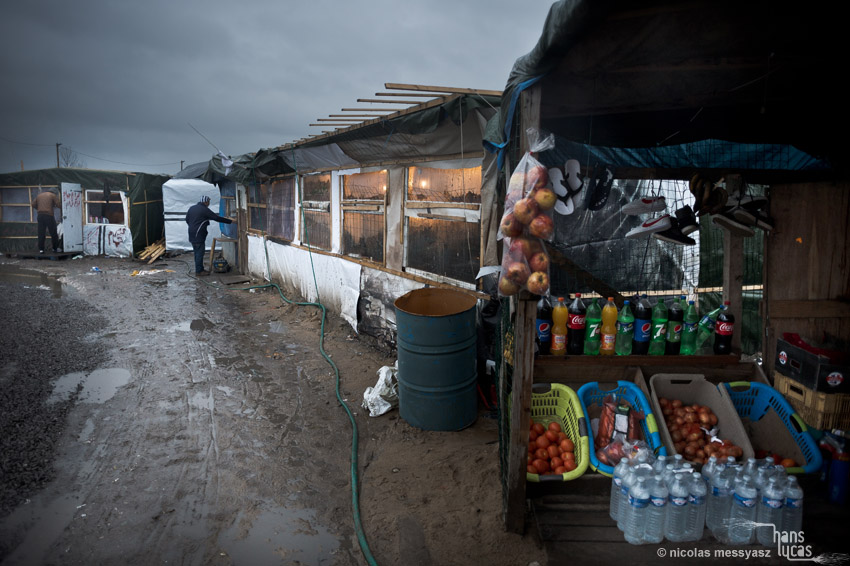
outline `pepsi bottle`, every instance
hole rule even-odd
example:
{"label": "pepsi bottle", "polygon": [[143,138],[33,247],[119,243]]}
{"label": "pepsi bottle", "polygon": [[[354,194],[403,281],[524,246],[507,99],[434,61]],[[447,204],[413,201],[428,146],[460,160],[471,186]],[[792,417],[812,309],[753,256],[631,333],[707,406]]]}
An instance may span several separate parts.
{"label": "pepsi bottle", "polygon": [[645,293],[637,303],[636,301],[634,312],[635,321],[634,322],[634,333],[632,351],[632,355],[645,355],[648,353],[651,330],[652,307],[647,298]]}
{"label": "pepsi bottle", "polygon": [[715,326],[714,353],[717,355],[727,355],[732,353],[731,345],[734,328],[734,317],[729,310],[730,301],[725,301],[721,311],[718,316]]}
{"label": "pepsi bottle", "polygon": [[541,355],[550,355],[552,318],[552,307],[551,303],[547,297],[542,296],[538,302],[537,307],[536,324],[537,334],[536,338],[538,347],[538,353]]}
{"label": "pepsi bottle", "polygon": [[569,305],[568,310],[567,347],[567,353],[571,355],[582,355],[584,352],[584,344],[586,327],[586,308],[581,298],[581,293],[576,293],[573,302]]}
{"label": "pepsi bottle", "polygon": [[668,319],[666,335],[665,350],[665,355],[679,355],[680,351],[681,341],[683,326],[684,311],[680,303],[680,299],[676,298],[673,302],[668,310]]}

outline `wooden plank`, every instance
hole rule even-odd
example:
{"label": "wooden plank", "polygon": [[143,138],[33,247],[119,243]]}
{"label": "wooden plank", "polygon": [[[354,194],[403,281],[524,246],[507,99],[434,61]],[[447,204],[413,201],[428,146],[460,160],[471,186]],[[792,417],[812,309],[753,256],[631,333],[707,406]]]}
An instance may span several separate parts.
{"label": "wooden plank", "polygon": [[743,319],[742,291],[744,262],[743,255],[743,241],[741,237],[733,234],[727,230],[723,230],[723,274],[722,281],[724,290],[722,300],[730,302],[729,311],[733,315],[738,327],[737,331],[732,334],[732,351],[740,352],[742,332],[740,330]]}
{"label": "wooden plank", "polygon": [[777,318],[846,318],[850,317],[850,302],[835,300],[821,299],[823,300],[783,300],[769,301],[768,306],[769,311],[772,317]]}
{"label": "wooden plank", "polygon": [[395,92],[387,93],[389,92],[377,92],[374,96],[395,97],[400,97],[404,96],[411,97],[440,97],[445,98],[447,94],[422,93],[410,92],[403,92],[399,93]]}
{"label": "wooden plank", "polygon": [[462,209],[479,210],[481,205],[478,203],[454,203],[434,202],[412,201],[408,201],[406,204],[406,208],[411,209],[429,209],[433,208],[438,209],[445,208]]}
{"label": "wooden plank", "polygon": [[503,92],[494,90],[478,89],[423,85],[396,83],[385,83],[385,88],[391,90],[429,91],[439,93],[464,94],[478,94],[494,96],[502,96]]}
{"label": "wooden plank", "polygon": [[357,99],[356,102],[379,103],[385,103],[415,105],[421,104],[424,101],[410,100],[397,100],[375,99],[366,98],[364,99]]}

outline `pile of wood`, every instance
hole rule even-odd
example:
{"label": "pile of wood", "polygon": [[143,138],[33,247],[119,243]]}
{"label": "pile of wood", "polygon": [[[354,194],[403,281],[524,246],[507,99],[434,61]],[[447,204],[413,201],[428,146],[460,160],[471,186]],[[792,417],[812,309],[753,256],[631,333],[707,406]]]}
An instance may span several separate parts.
{"label": "pile of wood", "polygon": [[165,253],[165,240],[162,239],[150,245],[140,252],[137,259],[145,260],[146,258],[149,265]]}

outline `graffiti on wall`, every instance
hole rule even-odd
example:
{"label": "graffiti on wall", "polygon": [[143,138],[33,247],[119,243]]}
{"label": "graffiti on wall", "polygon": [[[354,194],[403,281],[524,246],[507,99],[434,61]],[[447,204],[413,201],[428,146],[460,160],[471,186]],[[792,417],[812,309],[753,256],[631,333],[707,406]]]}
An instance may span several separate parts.
{"label": "graffiti on wall", "polygon": [[62,202],[63,202],[63,206],[73,208],[81,208],[82,204],[82,192],[78,191],[64,190]]}
{"label": "graffiti on wall", "polygon": [[129,257],[132,253],[132,239],[130,230],[127,226],[119,225],[87,225],[84,230],[84,253],[87,255],[102,255],[120,257]]}

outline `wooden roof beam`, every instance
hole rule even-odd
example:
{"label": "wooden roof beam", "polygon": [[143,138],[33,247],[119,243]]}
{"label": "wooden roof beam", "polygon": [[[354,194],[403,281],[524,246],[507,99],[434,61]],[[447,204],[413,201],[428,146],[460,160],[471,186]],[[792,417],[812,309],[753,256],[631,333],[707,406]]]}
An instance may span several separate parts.
{"label": "wooden roof beam", "polygon": [[393,97],[400,97],[404,96],[411,97],[423,97],[427,98],[432,97],[442,97],[444,98],[448,96],[448,94],[427,93],[405,92],[393,93],[377,92],[374,96]]}
{"label": "wooden roof beam", "polygon": [[357,99],[357,102],[378,103],[406,104],[421,104],[423,101],[407,100],[393,100],[371,99]]}
{"label": "wooden roof beam", "polygon": [[502,96],[502,91],[482,89],[459,88],[455,87],[432,86],[411,84],[393,83],[385,83],[385,88],[399,90],[426,91],[441,93],[458,94],[477,94],[495,96]]}

